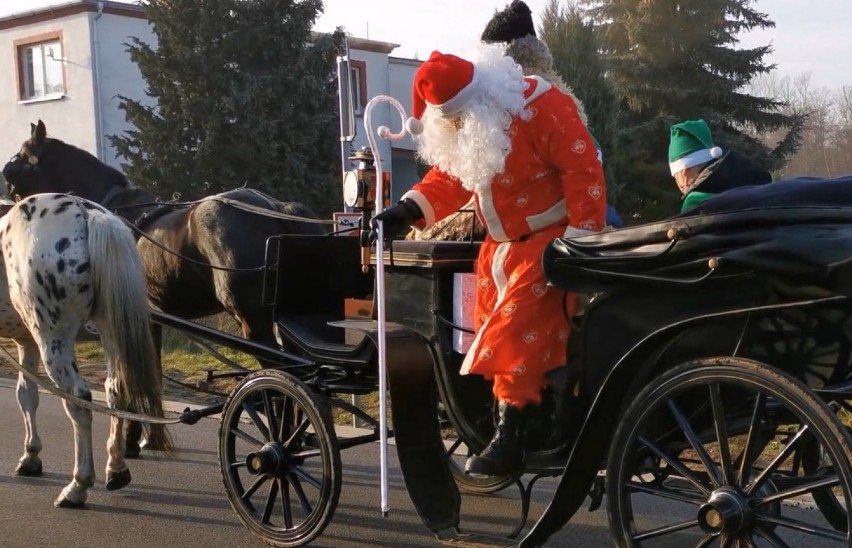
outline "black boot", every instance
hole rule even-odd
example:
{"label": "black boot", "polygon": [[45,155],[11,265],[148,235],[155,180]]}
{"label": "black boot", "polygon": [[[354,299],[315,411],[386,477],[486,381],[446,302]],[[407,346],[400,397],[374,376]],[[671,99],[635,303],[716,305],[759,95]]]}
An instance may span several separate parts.
{"label": "black boot", "polygon": [[470,456],[466,462],[465,473],[475,477],[484,477],[510,475],[520,470],[524,462],[523,434],[524,410],[499,401],[497,422],[494,435],[488,446],[477,456]]}

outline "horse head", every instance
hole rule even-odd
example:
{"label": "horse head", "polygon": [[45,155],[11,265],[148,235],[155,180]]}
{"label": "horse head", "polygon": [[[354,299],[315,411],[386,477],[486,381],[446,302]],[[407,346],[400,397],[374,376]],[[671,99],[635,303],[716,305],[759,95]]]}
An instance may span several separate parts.
{"label": "horse head", "polygon": [[5,180],[8,196],[16,201],[35,194],[53,192],[74,194],[99,203],[116,187],[125,188],[130,185],[126,178],[117,170],[103,163],[90,153],[52,137],[48,137],[46,127],[43,121],[39,120],[37,124],[31,124],[31,135],[4,167],[2,173]]}

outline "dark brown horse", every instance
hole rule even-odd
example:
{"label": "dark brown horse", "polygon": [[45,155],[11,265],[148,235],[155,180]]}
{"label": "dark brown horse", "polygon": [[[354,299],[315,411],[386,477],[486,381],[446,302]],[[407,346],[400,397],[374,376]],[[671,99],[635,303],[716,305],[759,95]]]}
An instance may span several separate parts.
{"label": "dark brown horse", "polygon": [[133,187],[121,172],[103,163],[86,151],[47,135],[45,124],[40,119],[38,124],[31,124],[31,136],[3,170],[9,196],[16,200],[38,193],[51,192],[71,193],[101,204],[137,226],[138,248],[142,257],[151,303],[160,311],[189,319],[196,319],[225,311],[238,321],[246,338],[275,346],[271,310],[263,304],[261,291],[266,241],[268,237],[281,234],[324,234],[323,224],[297,220],[317,218],[307,206],[293,202],[280,202],[250,189],[236,189],[185,205],[162,203],[146,191]]}

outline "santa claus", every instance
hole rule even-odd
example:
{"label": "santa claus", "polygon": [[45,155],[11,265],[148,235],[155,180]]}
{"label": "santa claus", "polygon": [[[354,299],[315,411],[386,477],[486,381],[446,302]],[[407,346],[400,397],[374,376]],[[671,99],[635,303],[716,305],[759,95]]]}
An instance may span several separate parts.
{"label": "santa claus", "polygon": [[540,262],[545,246],[555,238],[600,230],[604,225],[606,192],[603,174],[592,139],[572,98],[539,76],[524,77],[520,67],[498,47],[484,46],[473,61],[435,51],[419,68],[413,82],[413,115],[405,125],[415,137],[419,157],[433,168],[399,202],[373,219],[374,237],[378,221],[384,222],[384,234],[391,235],[410,225],[422,230],[452,213],[474,196],[479,218],[488,231],[477,262],[477,291],[473,322],[477,334],[463,364],[462,374],[475,373],[493,380],[493,392],[498,403],[495,434],[485,451],[467,461],[466,471],[474,476],[510,475],[523,465],[522,427],[526,408],[540,403],[547,372],[565,363],[569,325],[564,311],[573,309],[571,297],[547,284]]}

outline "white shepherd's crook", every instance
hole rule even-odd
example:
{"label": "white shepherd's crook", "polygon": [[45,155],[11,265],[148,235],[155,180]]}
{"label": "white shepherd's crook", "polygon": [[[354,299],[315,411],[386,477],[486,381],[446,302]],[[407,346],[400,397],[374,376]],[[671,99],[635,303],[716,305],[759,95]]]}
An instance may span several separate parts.
{"label": "white shepherd's crook", "polygon": [[[378,329],[379,402],[380,440],[381,505],[382,513],[387,516],[389,510],[388,495],[388,474],[387,403],[386,399],[387,389],[386,341],[385,318],[385,295],[383,255],[384,251],[384,238],[383,223],[379,222],[376,243],[376,293]],[[399,134],[393,134],[387,126],[378,127],[377,134],[384,139],[396,141],[406,137],[405,122],[406,118],[405,111],[400,102],[389,96],[379,95],[369,101],[365,109],[364,124],[369,144],[373,154],[376,169],[375,214],[378,215],[383,209],[383,167],[379,149],[372,129],[371,116],[373,107],[382,102],[388,102],[397,109],[401,118],[402,128]]]}

